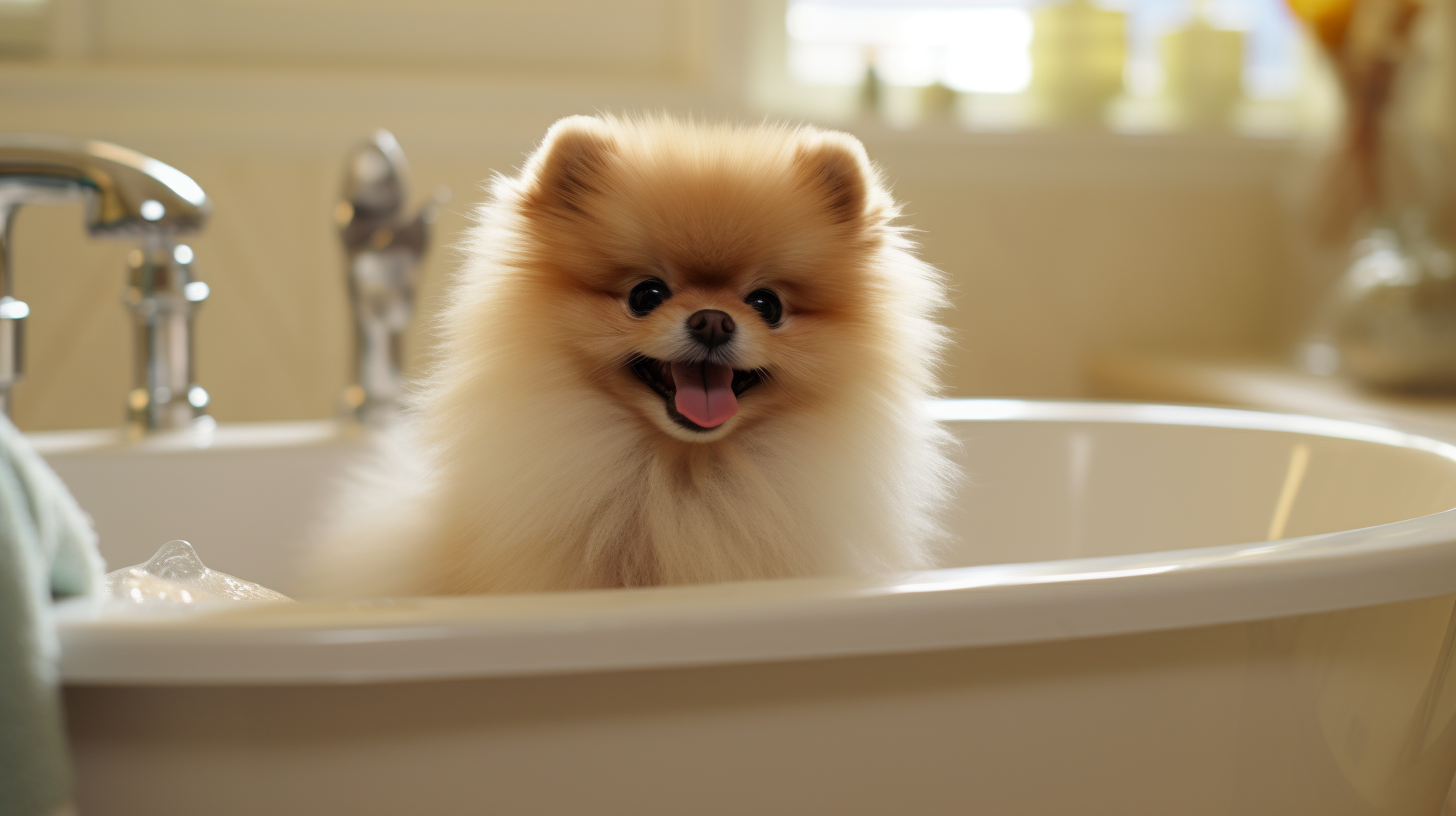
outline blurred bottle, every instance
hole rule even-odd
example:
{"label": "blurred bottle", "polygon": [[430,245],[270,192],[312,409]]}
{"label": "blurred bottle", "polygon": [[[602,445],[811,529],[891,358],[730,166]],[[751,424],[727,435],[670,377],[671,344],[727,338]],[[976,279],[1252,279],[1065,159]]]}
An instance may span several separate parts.
{"label": "blurred bottle", "polygon": [[1122,93],[1126,52],[1125,17],[1123,13],[1098,7],[1087,0],[1071,0],[1042,8],[1033,14],[1033,37],[1031,45],[1032,77],[1029,92],[1033,99],[1037,119],[1046,124],[1061,125],[1102,125],[1109,104]]}
{"label": "blurred bottle", "polygon": [[1216,129],[1230,126],[1243,94],[1244,35],[1241,31],[1218,27],[1210,18],[1206,3],[1199,3],[1188,26],[1164,35],[1160,42],[1160,55],[1164,73],[1164,90],[1175,126],[1191,129]]}
{"label": "blurred bottle", "polygon": [[864,50],[865,73],[859,87],[858,98],[858,104],[860,115],[869,119],[879,119],[882,114],[881,110],[884,100],[884,86],[876,66],[877,56],[876,49],[867,46]]}
{"label": "blurred bottle", "polygon": [[1367,385],[1388,389],[1449,392],[1456,388],[1456,264],[1449,249],[1428,231],[1425,212],[1409,209],[1399,224],[1381,223],[1354,245],[1348,270],[1336,289],[1335,334],[1341,371]]}

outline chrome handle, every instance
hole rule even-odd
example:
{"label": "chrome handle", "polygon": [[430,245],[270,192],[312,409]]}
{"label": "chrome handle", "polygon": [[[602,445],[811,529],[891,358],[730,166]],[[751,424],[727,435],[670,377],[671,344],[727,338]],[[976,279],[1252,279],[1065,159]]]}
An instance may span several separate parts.
{"label": "chrome handle", "polygon": [[403,336],[412,318],[420,263],[428,248],[429,232],[439,206],[449,198],[448,188],[439,188],[411,219],[404,214],[409,192],[407,161],[394,136],[380,129],[370,141],[353,149],[347,161],[342,199],[334,209],[346,256],[346,274],[353,316],[355,344],[350,384],[342,396],[343,411],[368,425],[387,422],[398,413],[404,389],[403,362]]}

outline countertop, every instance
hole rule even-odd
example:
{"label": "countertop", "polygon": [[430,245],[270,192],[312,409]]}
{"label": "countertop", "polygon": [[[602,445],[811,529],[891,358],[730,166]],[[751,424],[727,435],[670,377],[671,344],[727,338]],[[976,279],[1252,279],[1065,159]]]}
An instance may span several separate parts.
{"label": "countertop", "polygon": [[1230,405],[1341,418],[1397,427],[1449,441],[1456,441],[1456,395],[1400,394],[1369,390],[1338,376],[1321,376],[1302,371],[1271,353],[1249,352],[1217,352],[1119,351],[1093,357],[1086,379],[1092,395],[1101,398],[1161,402]]}

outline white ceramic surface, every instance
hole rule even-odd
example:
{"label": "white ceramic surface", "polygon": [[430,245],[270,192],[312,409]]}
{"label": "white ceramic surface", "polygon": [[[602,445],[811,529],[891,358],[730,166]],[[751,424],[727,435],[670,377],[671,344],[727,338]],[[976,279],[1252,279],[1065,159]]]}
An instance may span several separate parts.
{"label": "white ceramic surface", "polygon": [[[1456,667],[1450,666],[1456,616],[1456,447],[1391,429],[1328,420],[1218,409],[983,400],[939,404],[961,441],[970,478],[947,522],[960,539],[940,570],[875,579],[822,579],[546,595],[204,607],[161,613],[70,604],[62,612],[63,668],[87,813],[183,813],[179,800],[130,781],[167,768],[184,790],[234,812],[477,812],[486,799],[500,812],[705,813],[1429,813],[1438,808],[1456,763]],[[97,438],[42,434],[37,442],[96,518],[113,564],[141,560],[168,538],[189,538],[209,565],[287,592],[299,544],[331,476],[359,445],[325,425],[219,429],[202,449],[183,439],[96,445]]]}

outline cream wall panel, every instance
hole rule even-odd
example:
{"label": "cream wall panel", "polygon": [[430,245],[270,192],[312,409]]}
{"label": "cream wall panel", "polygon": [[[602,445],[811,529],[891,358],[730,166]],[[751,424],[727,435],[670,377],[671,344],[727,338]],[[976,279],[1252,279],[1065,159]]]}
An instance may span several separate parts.
{"label": "cream wall panel", "polygon": [[923,233],[924,256],[950,274],[953,308],[944,316],[957,341],[944,376],[953,393],[970,395],[1070,396],[1081,394],[1083,369],[1089,351],[1123,346],[1244,347],[1265,343],[1275,317],[1279,268],[1277,218],[1271,201],[1257,190],[1140,189],[1122,190],[991,185],[977,189],[950,188],[919,179],[900,185]]}
{"label": "cream wall panel", "polygon": [[1083,372],[1089,353],[1122,346],[1255,347],[1271,344],[1280,321],[1285,271],[1282,212],[1273,188],[1286,154],[1282,146],[1226,140],[1140,140],[1107,135],[1057,134],[1040,136],[939,140],[890,135],[867,141],[905,207],[906,222],[919,229],[924,257],[949,274],[953,307],[943,316],[955,339],[944,376],[951,393],[959,395],[1082,396]]}
{"label": "cream wall panel", "polygon": [[508,0],[356,0],[97,0],[94,5],[95,56],[105,60],[156,63],[287,65],[384,68],[407,67],[463,67],[511,72],[556,72],[667,75],[682,71],[695,38],[690,27],[692,0],[537,0],[527,3]]}

